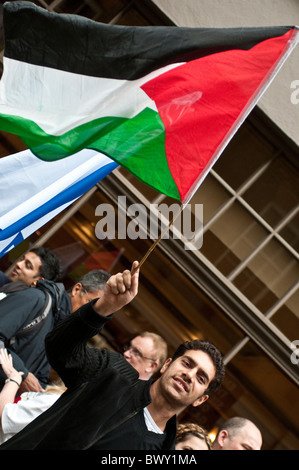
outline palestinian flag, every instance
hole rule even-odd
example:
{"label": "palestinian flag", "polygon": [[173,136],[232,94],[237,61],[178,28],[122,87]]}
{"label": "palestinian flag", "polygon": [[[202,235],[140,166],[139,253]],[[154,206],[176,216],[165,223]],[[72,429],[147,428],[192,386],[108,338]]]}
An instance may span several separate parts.
{"label": "palestinian flag", "polygon": [[298,40],[298,28],[289,26],[222,29],[206,29],[175,27],[134,27],[105,25],[74,15],[51,13],[29,2],[14,1],[4,4],[4,22],[5,40],[4,69],[0,93],[0,129],[17,134],[34,155],[48,162],[68,157],[84,149],[93,149],[106,155],[127,169],[147,184],[165,194],[186,203],[262,94],[279,68]]}

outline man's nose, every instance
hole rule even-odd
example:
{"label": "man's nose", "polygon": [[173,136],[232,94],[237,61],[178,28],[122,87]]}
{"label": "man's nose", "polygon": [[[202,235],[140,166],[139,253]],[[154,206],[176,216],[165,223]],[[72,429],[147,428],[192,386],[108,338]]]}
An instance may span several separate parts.
{"label": "man's nose", "polygon": [[22,265],[23,263],[24,265],[24,261],[22,260],[19,261],[15,263],[17,264],[15,265],[17,269],[21,269]]}
{"label": "man's nose", "polygon": [[130,349],[126,349],[123,353],[124,357],[128,357],[127,358],[131,357]]}
{"label": "man's nose", "polygon": [[184,372],[183,377],[183,378],[186,382],[190,382],[196,375],[196,370],[194,369],[188,369],[188,370]]}

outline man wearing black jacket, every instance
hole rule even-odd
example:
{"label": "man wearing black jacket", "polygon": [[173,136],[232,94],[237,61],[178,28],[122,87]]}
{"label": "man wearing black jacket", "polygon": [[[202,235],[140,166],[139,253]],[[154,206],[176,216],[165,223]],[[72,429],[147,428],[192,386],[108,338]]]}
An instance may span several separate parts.
{"label": "man wearing black jacket", "polygon": [[176,414],[189,405],[198,406],[208,399],[209,394],[219,387],[223,379],[224,369],[222,357],[218,350],[210,343],[198,340],[182,343],[172,358],[167,359],[161,370],[161,376],[155,381],[140,380],[136,371],[121,354],[111,351],[88,348],[86,344],[89,338],[99,332],[112,315],[134,299],[138,290],[138,263],[134,262],[132,267],[134,274],[127,270],[109,278],[101,298],[83,306],[55,328],[46,338],[46,347],[49,360],[66,385],[67,390],[54,405],[32,422],[19,433],[1,446],[0,450],[154,450],[174,448],[176,433]]}

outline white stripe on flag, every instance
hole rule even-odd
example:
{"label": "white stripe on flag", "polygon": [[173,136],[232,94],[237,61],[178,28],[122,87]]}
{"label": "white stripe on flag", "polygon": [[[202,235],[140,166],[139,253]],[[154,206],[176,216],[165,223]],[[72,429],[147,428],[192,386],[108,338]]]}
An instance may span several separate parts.
{"label": "white stripe on flag", "polygon": [[29,149],[7,157],[0,158],[0,198],[1,202],[0,213],[0,256],[11,249],[55,216],[88,190],[110,172],[117,167],[116,163],[101,153],[91,150],[83,150],[67,158],[53,162],[46,162],[35,157]]}
{"label": "white stripe on flag", "polygon": [[81,75],[50,68],[34,65],[4,57],[4,70],[0,84],[0,110],[1,114],[13,115],[34,121],[45,132],[52,135],[60,135],[79,125],[104,117],[117,117],[132,118],[144,109],[149,108],[157,111],[156,105],[140,87],[146,82],[163,73],[180,65],[175,63],[159,69],[140,79],[132,81],[110,79]]}

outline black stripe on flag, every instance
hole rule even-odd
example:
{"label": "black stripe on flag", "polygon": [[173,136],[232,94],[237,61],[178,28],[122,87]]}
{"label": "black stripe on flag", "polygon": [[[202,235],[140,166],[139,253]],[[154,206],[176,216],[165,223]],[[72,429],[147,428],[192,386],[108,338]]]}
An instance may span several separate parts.
{"label": "black stripe on flag", "polygon": [[5,56],[12,59],[80,74],[98,77],[129,80],[137,79],[161,67],[174,63],[189,61],[210,54],[232,49],[249,49],[259,42],[269,38],[282,35],[293,28],[288,26],[276,27],[234,28],[217,29],[203,28],[191,28],[171,26],[135,27],[102,24],[80,16],[50,12],[29,2],[16,1],[4,3]]}

